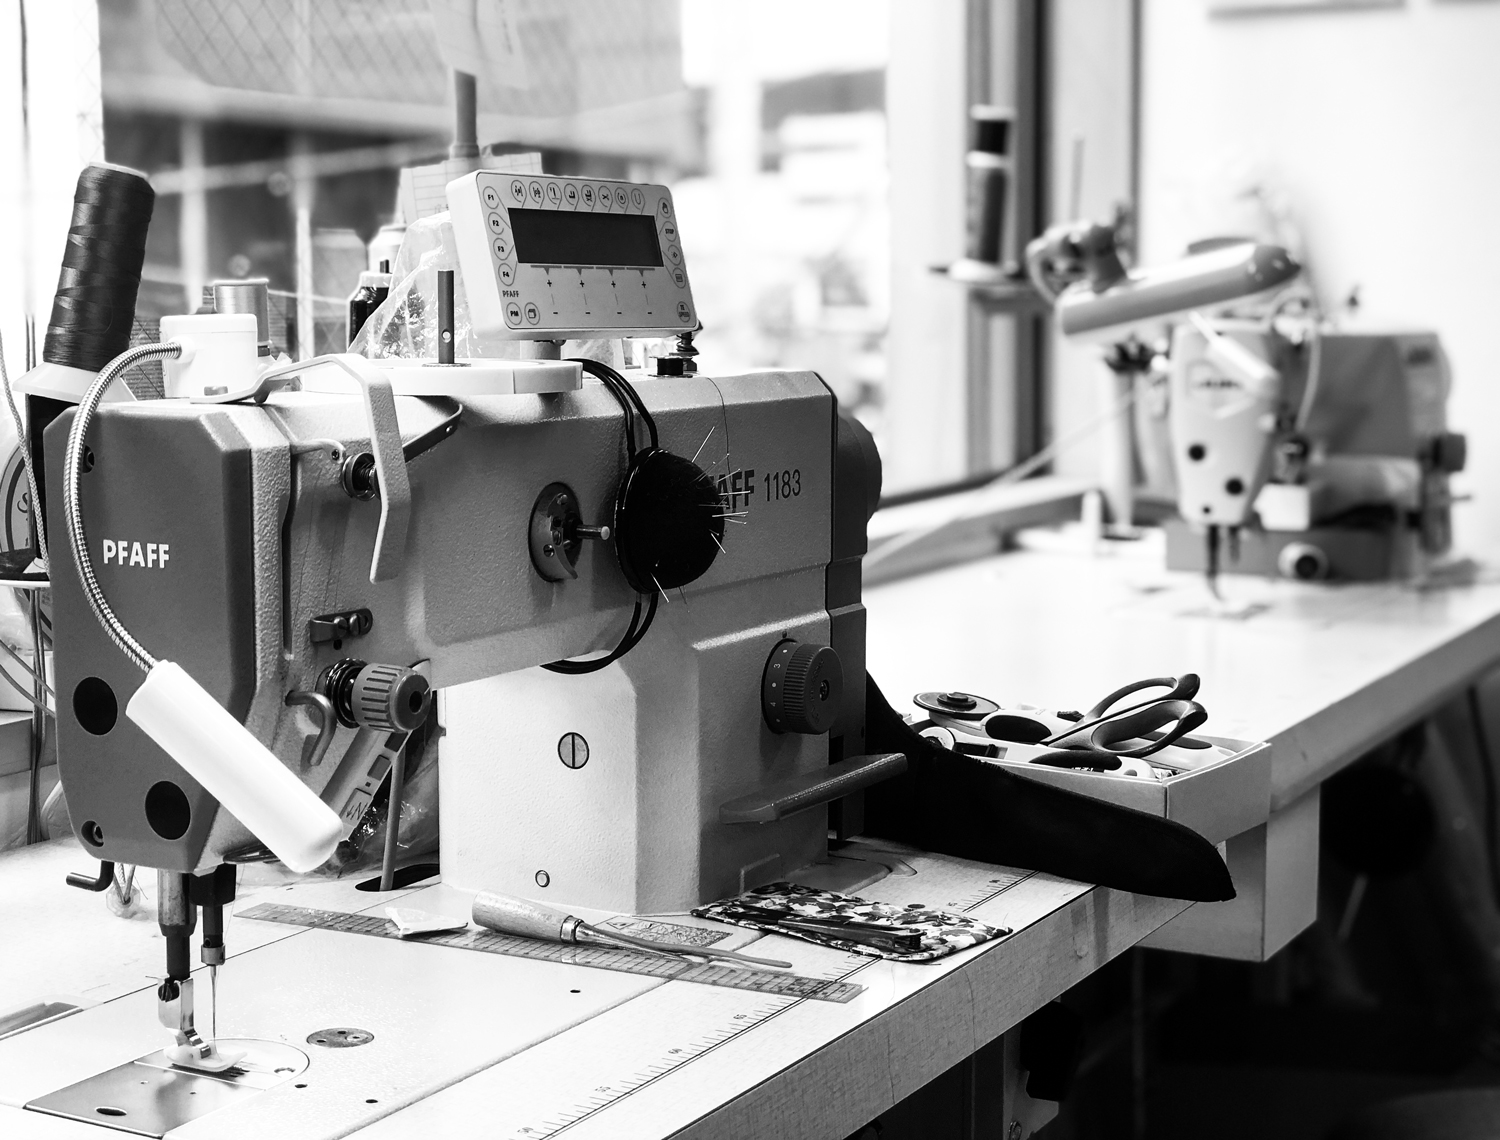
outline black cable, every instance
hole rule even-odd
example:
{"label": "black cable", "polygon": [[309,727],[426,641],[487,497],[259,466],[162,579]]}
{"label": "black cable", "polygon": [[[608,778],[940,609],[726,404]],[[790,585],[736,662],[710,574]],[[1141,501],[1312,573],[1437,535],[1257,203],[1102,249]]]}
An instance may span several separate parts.
{"label": "black cable", "polygon": [[633,463],[637,454],[637,437],[636,428],[637,404],[633,398],[633,392],[628,390],[628,383],[613,369],[596,361],[585,358],[569,358],[571,362],[579,363],[583,371],[597,378],[610,392],[620,406],[625,419],[625,441],[628,460]]}
{"label": "black cable", "polygon": [[650,447],[654,449],[659,447],[658,433],[654,418],[646,406],[638,391],[623,375],[612,368],[599,362],[593,362],[597,369],[595,375],[607,375],[612,382],[622,389],[633,403],[646,427],[650,442]]}
{"label": "black cable", "polygon": [[642,640],[652,624],[658,608],[658,595],[653,593],[647,597],[645,616],[638,630],[625,648],[625,653],[634,647]]}
{"label": "black cable", "polygon": [[[625,437],[628,463],[633,466],[637,458],[636,419],[637,412],[645,424],[652,451],[658,448],[658,435],[655,422],[637,391],[618,371],[600,362],[585,358],[570,358],[586,372],[600,380],[621,406],[625,422]],[[600,670],[624,656],[642,640],[653,621],[658,608],[658,597],[654,593],[648,596],[638,594],[630,622],[624,634],[613,650],[602,657],[585,660],[565,659],[543,664],[542,668],[562,675],[582,675]]]}
{"label": "black cable", "polygon": [[614,649],[601,658],[585,660],[562,660],[544,664],[542,668],[564,675],[582,675],[600,670],[622,657],[637,645],[643,639],[653,620],[658,606],[658,597],[654,593],[643,603],[638,595],[630,625],[621,640]]}
{"label": "black cable", "polygon": [[651,448],[657,448],[659,444],[657,429],[654,419],[634,386],[619,372],[601,362],[583,358],[569,358],[578,363],[587,372],[603,382],[616,394],[617,399],[628,398],[646,426]]}
{"label": "black cable", "polygon": [[1475,736],[1484,788],[1483,823],[1487,867],[1490,873],[1491,892],[1497,907],[1500,907],[1500,853],[1497,849],[1497,816],[1500,812],[1500,805],[1497,801],[1496,774],[1494,768],[1494,758],[1491,750],[1479,700],[1477,683],[1467,688],[1468,707]]}
{"label": "black cable", "polygon": [[610,378],[593,372],[587,368],[584,369],[597,377],[620,405],[625,421],[624,438],[628,462],[633,464],[637,457],[636,410],[627,393]]}

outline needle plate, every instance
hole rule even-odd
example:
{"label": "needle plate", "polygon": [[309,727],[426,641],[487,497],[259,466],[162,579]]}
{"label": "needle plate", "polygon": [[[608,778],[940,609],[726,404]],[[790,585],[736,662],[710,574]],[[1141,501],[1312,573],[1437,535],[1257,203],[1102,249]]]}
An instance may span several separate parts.
{"label": "needle plate", "polygon": [[243,1040],[218,1042],[227,1051],[243,1051],[247,1054],[234,1067],[217,1074],[178,1068],[160,1050],[35,1099],[25,1106],[30,1110],[104,1126],[135,1135],[160,1138],[182,1125],[288,1080],[307,1069],[309,1057],[297,1048],[274,1042]]}

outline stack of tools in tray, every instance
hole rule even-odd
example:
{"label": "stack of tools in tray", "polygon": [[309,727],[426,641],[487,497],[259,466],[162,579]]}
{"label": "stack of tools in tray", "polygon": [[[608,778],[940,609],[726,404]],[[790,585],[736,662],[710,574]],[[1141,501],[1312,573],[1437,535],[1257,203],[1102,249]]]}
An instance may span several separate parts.
{"label": "stack of tools in tray", "polygon": [[[955,691],[918,693],[913,701],[930,716],[912,727],[922,735],[961,755],[1161,780],[1179,772],[1193,771],[1233,755],[1229,750],[1189,734],[1207,720],[1207,711],[1195,700],[1200,682],[1198,675],[1187,672],[1179,677],[1158,677],[1134,682],[1116,689],[1085,712],[1046,710],[1023,704],[1004,706],[979,695]],[[1124,705],[1124,699],[1148,689],[1166,690]]]}
{"label": "stack of tools in tray", "polygon": [[[917,700],[931,718],[914,724],[895,710],[871,678],[867,678],[866,750],[905,754],[909,765],[903,773],[865,790],[864,834],[963,859],[1029,869],[1142,894],[1195,901],[1221,901],[1235,897],[1234,884],[1212,842],[1180,822],[1021,774],[1018,770],[1078,766],[1100,772],[1099,782],[1125,783],[1113,777],[1127,765],[1152,757],[1142,773],[1155,785],[1153,767],[1187,766],[1195,754],[1206,756],[1219,745],[1196,749],[1183,743],[1207,716],[1195,701],[1198,677],[1186,675],[1126,685],[1085,713],[1064,714],[1011,708],[963,692],[923,693]],[[1125,696],[1155,686],[1166,693],[1117,709],[1113,706]],[[1034,766],[1025,762],[1027,749],[1050,764]]]}

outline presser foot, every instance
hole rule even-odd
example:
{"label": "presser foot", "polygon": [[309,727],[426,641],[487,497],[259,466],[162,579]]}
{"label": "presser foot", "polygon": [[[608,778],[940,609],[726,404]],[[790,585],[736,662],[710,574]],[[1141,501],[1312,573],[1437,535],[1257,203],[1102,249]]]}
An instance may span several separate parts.
{"label": "presser foot", "polygon": [[175,1044],[164,1049],[163,1054],[173,1065],[208,1072],[224,1072],[245,1056],[244,1052],[226,1053],[219,1050],[215,1041],[205,1041],[195,1027],[193,999],[193,978],[164,979],[158,989],[158,1016],[162,1024],[174,1032]]}

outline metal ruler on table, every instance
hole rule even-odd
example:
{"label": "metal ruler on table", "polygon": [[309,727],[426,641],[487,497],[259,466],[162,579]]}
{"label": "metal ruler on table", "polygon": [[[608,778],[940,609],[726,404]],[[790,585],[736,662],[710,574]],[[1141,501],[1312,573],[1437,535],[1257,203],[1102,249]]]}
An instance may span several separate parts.
{"label": "metal ruler on table", "polygon": [[677,981],[686,981],[792,999],[812,999],[846,1004],[865,989],[860,985],[787,973],[692,963],[682,959],[613,948],[564,945],[474,929],[438,933],[402,940],[394,924],[382,916],[344,913],[264,902],[239,913],[235,917],[470,950],[560,964],[584,966]]}
{"label": "metal ruler on table", "polygon": [[1029,871],[1013,872],[998,872],[980,883],[966,884],[964,890],[954,892],[954,897],[939,905],[946,909],[968,913],[992,901],[1008,890],[1029,878],[1034,873]]}
{"label": "metal ruler on table", "polygon": [[[805,1004],[798,998],[723,993],[703,996],[661,988],[599,1015],[590,1025],[593,1032],[562,1034],[534,1046],[495,1069],[483,1095],[488,1102],[506,1103],[511,1121],[497,1133],[497,1140],[555,1140],[581,1128],[592,1135],[599,1129],[586,1127],[608,1109],[627,1106],[638,1095],[758,1029]],[[984,874],[942,864],[924,869],[921,889],[909,900],[886,879],[886,892],[909,902],[920,896],[949,910],[972,912],[1032,879],[1032,872],[986,868]],[[847,953],[825,965],[831,981],[843,983],[880,960]]]}
{"label": "metal ruler on table", "polygon": [[[590,1023],[601,1031],[581,1037],[567,1034],[546,1041],[507,1062],[508,1089],[490,1091],[506,1104],[511,1120],[496,1135],[503,1140],[546,1140],[566,1133],[716,1051],[806,1002],[796,997],[730,994],[701,998],[683,991],[659,989],[599,1016],[610,1021]],[[842,979],[877,964],[880,960],[848,954],[830,970]],[[615,1073],[601,1082],[597,1073],[613,1069]]]}

